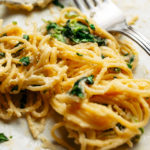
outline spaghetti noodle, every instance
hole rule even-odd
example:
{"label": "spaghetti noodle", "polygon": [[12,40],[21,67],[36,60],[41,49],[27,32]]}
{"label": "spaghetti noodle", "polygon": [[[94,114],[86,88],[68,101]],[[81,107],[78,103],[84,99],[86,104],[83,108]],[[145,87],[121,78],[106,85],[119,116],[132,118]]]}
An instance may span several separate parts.
{"label": "spaghetti noodle", "polygon": [[[19,27],[13,24],[0,28],[0,63],[1,67],[0,76],[0,118],[5,120],[26,115],[30,130],[34,138],[38,138],[39,134],[44,130],[45,119],[48,114],[50,109],[53,109],[62,116],[62,121],[54,125],[51,131],[52,135],[57,142],[68,149],[74,149],[62,139],[56,136],[55,131],[61,127],[65,127],[68,132],[68,137],[74,139],[75,143],[81,145],[81,150],[92,150],[99,149],[103,150],[115,148],[126,143],[131,147],[136,137],[142,134],[141,130],[147,123],[149,119],[149,113],[150,81],[142,79],[133,79],[133,75],[132,70],[136,67],[138,59],[138,53],[126,42],[121,40],[119,36],[114,36],[97,26],[92,20],[88,19],[78,10],[74,8],[66,8],[61,11],[60,18],[54,23],[49,21],[45,21],[45,25],[41,28],[41,33],[36,31],[30,34],[24,31]],[[34,122],[40,121],[41,130],[36,130],[37,126]]]}

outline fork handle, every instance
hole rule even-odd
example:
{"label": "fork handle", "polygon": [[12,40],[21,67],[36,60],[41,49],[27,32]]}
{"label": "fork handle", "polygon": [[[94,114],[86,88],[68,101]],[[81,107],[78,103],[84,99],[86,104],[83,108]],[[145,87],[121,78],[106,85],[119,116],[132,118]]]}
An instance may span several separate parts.
{"label": "fork handle", "polygon": [[[140,33],[138,32],[134,29],[132,28],[134,27],[129,26],[128,27],[123,29],[117,30],[115,32],[118,32],[123,34],[127,36],[133,40],[140,46],[148,53],[149,56],[150,54],[150,41]],[[112,31],[114,32],[114,30]]]}

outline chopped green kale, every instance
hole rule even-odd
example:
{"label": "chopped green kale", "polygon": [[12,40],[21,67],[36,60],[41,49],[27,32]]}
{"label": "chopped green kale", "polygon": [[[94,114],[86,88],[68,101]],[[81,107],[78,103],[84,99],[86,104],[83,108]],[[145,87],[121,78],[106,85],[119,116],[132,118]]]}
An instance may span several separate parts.
{"label": "chopped green kale", "polygon": [[14,25],[17,25],[17,21],[12,21],[13,26]]}
{"label": "chopped green kale", "polygon": [[22,42],[18,42],[14,47],[18,47],[20,44],[24,44]]}
{"label": "chopped green kale", "polygon": [[134,60],[134,55],[131,57],[130,58],[129,63],[131,64]]}
{"label": "chopped green kale", "polygon": [[70,40],[76,44],[80,43],[93,42],[97,42],[99,46],[104,45],[105,45],[105,39],[103,39],[90,33],[90,31],[88,27],[89,26],[87,26],[84,24],[80,22],[78,22],[74,20],[70,21],[69,19],[66,24],[65,29],[66,29],[64,34],[65,34],[66,37],[70,39]]}
{"label": "chopped green kale", "polygon": [[85,21],[89,26],[92,30],[95,30],[95,28],[94,24],[90,24],[88,20],[86,18]]}
{"label": "chopped green kale", "polygon": [[4,134],[5,133],[0,133],[0,143],[1,143],[5,142],[9,140]]}
{"label": "chopped green kale", "polygon": [[65,42],[64,35],[63,36],[64,28],[55,23],[49,22],[49,23],[46,28],[47,28],[48,33],[53,37],[57,39],[58,41]]}
{"label": "chopped green kale", "polygon": [[18,89],[18,85],[16,85],[12,87],[11,92],[19,90]]}
{"label": "chopped green kale", "polygon": [[125,129],[125,126],[124,126],[119,123],[117,123],[116,126],[121,130]]}
{"label": "chopped green kale", "polygon": [[128,68],[132,69],[132,64],[134,60],[134,56],[135,57],[133,54],[132,58],[131,56],[128,64],[127,63]]}
{"label": "chopped green kale", "polygon": [[64,36],[61,34],[59,34],[55,33],[57,34],[52,34],[52,37],[56,38],[58,41],[65,42]]}
{"label": "chopped green kale", "polygon": [[102,54],[101,53],[101,58],[104,59],[106,57]]}
{"label": "chopped green kale", "polygon": [[0,59],[4,57],[5,57],[5,53],[1,52],[0,53]]}
{"label": "chopped green kale", "polygon": [[[14,53],[11,55],[14,57],[18,57],[19,56],[21,52],[24,48],[19,49],[16,53]],[[18,42],[14,47],[18,47],[19,45],[24,44],[22,42]]]}
{"label": "chopped green kale", "polygon": [[29,57],[23,57],[18,61],[23,62],[21,63],[25,66],[28,66],[30,64],[30,60]]}
{"label": "chopped green kale", "polygon": [[142,135],[144,132],[144,128],[140,127],[142,128],[139,128],[139,129],[141,132]]}
{"label": "chopped green kale", "polygon": [[85,21],[88,25],[89,23],[89,22],[86,18]]}
{"label": "chopped green kale", "polygon": [[[75,20],[68,20],[66,23],[66,25],[64,27],[52,22],[48,22],[48,24],[46,28],[48,33],[49,34],[53,37],[60,41],[65,42],[66,42],[65,38],[69,38],[67,39],[69,40],[74,44],[84,43],[89,42],[94,42],[92,43],[96,42],[99,46],[106,45],[105,40],[100,37],[90,33],[90,31],[87,25],[84,24]],[[94,26],[91,27],[94,29]]]}
{"label": "chopped green kale", "polygon": [[92,75],[88,77],[84,77],[76,81],[71,91],[70,92],[71,95],[75,95],[81,98],[84,98],[84,94],[81,85],[80,87],[80,83],[82,80],[86,80],[84,81],[88,84],[92,84],[95,82],[93,80],[94,76]]}
{"label": "chopped green kale", "polygon": [[58,25],[55,23],[48,22],[50,23],[46,26],[47,30],[48,31],[52,29],[58,28]]}
{"label": "chopped green kale", "polygon": [[86,77],[86,83],[91,85],[92,84],[95,82],[93,80],[94,76],[95,75],[90,75],[92,76]]}
{"label": "chopped green kale", "polygon": [[76,53],[76,55],[80,56],[84,56],[82,54],[78,53]]}
{"label": "chopped green kale", "polygon": [[23,39],[27,39],[25,40],[29,41],[29,35],[23,35]]}
{"label": "chopped green kale", "polygon": [[93,30],[95,30],[95,28],[94,24],[90,24],[90,28]]}
{"label": "chopped green kale", "polygon": [[64,34],[65,34],[66,37],[70,39],[70,40],[76,44],[81,43],[90,42],[94,42],[94,39],[92,34],[90,34],[90,32],[88,28],[89,27],[79,22],[73,21],[68,20],[66,24],[65,29],[66,29]]}
{"label": "chopped green kale", "polygon": [[79,97],[79,98],[83,98],[84,96],[84,94],[81,87],[80,88],[78,84],[74,84],[74,85],[71,91],[70,92],[71,95],[75,95]]}
{"label": "chopped green kale", "polygon": [[132,69],[132,65],[129,63],[127,64],[128,68]]}
{"label": "chopped green kale", "polygon": [[106,44],[106,39],[102,39],[101,37],[97,36],[93,37],[95,38],[95,42],[99,45],[97,46],[105,46]]}
{"label": "chopped green kale", "polygon": [[55,5],[60,7],[63,8],[64,8],[64,4],[63,6],[59,1],[60,0],[53,0],[53,4],[55,4]]}

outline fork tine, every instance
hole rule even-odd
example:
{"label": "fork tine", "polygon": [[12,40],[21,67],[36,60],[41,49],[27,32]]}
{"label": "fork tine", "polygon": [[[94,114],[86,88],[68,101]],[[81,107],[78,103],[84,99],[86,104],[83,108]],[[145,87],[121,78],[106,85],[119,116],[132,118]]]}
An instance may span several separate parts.
{"label": "fork tine", "polygon": [[95,4],[95,6],[100,6],[103,2],[104,1],[106,0],[93,0]]}
{"label": "fork tine", "polygon": [[81,10],[83,11],[87,11],[87,5],[85,4],[85,0],[83,3],[83,0],[80,0],[80,2],[77,0],[73,0],[75,5]]}
{"label": "fork tine", "polygon": [[101,3],[100,0],[79,0],[81,1],[77,0],[73,0],[74,4],[81,10],[85,12],[89,11],[89,9],[91,9],[97,6]]}
{"label": "fork tine", "polygon": [[98,4],[97,0],[93,0],[94,4],[94,6],[97,6]]}
{"label": "fork tine", "polygon": [[90,9],[96,6],[95,0],[84,0],[88,8]]}
{"label": "fork tine", "polygon": [[[87,2],[87,0],[83,0],[85,3],[88,9],[89,8],[90,9],[92,7],[90,6],[89,2]],[[88,1],[89,1],[89,0]]]}

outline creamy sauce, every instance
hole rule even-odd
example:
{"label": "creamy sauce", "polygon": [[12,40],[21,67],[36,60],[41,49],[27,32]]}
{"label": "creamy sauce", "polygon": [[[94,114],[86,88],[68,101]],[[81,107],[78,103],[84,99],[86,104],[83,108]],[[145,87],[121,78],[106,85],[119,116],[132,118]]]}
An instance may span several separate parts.
{"label": "creamy sauce", "polygon": [[29,11],[33,10],[34,6],[32,4],[28,5],[23,4],[17,5],[9,4],[7,4],[5,5],[11,9],[18,9],[16,10],[21,9],[23,9]]}
{"label": "creamy sauce", "polygon": [[34,10],[32,9],[36,6],[38,6],[42,8],[46,7],[48,3],[52,2],[52,0],[22,0],[24,1],[16,0],[12,0],[12,3],[6,3],[5,5],[12,9],[23,9],[29,11]]}

